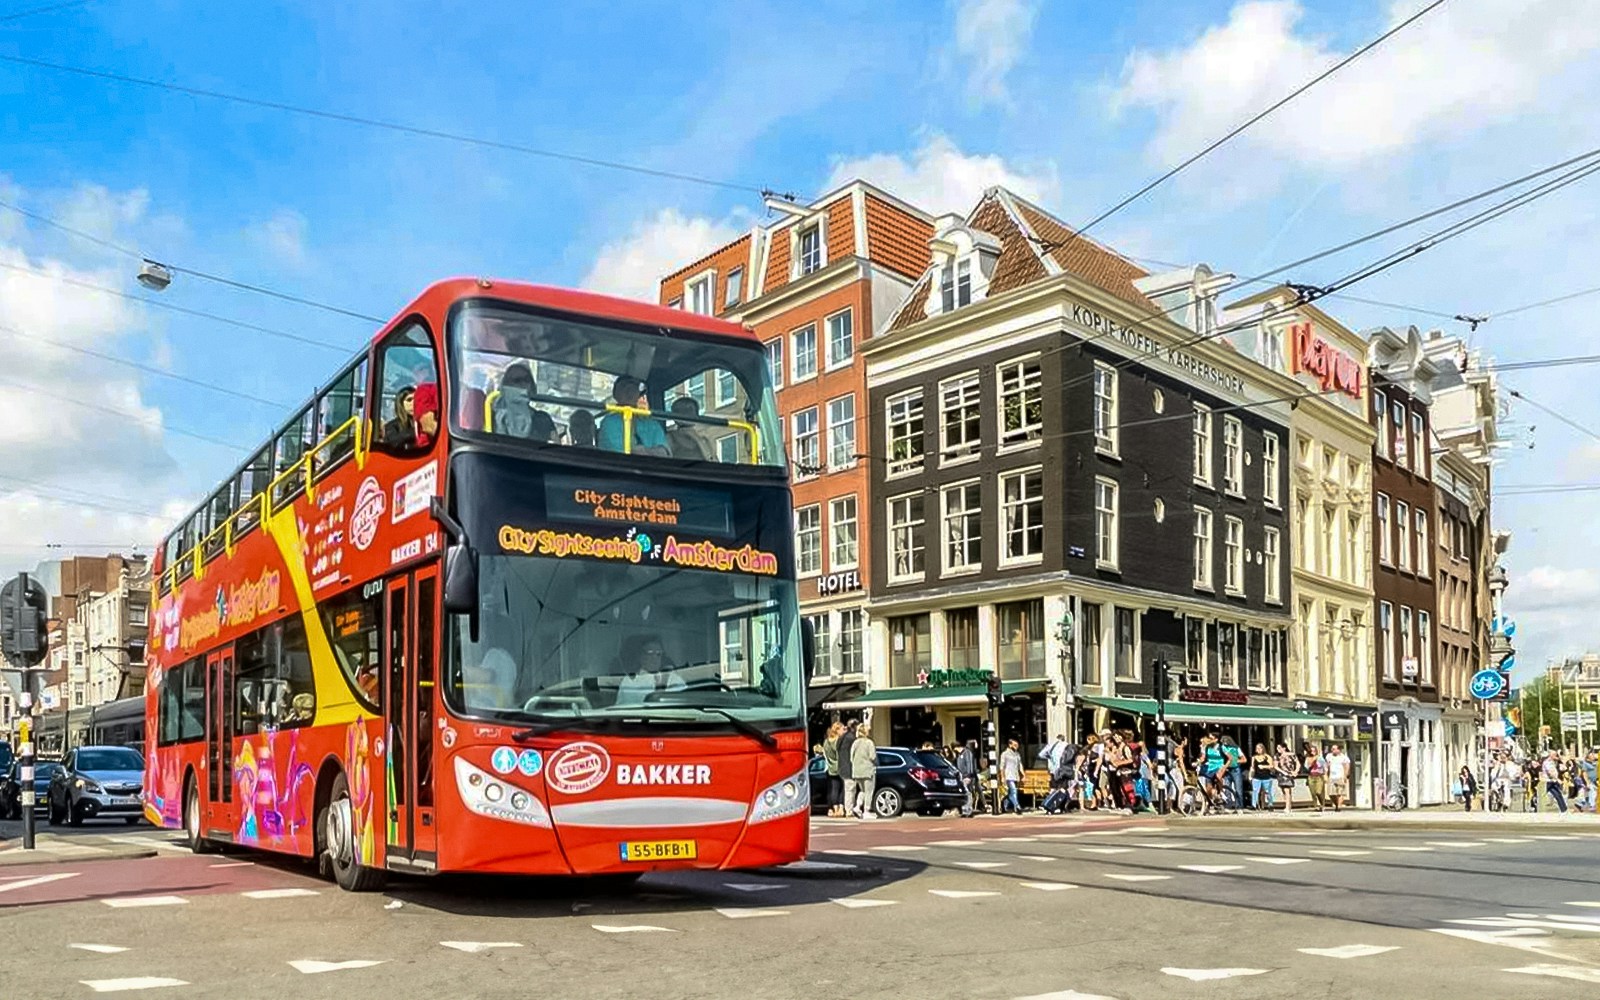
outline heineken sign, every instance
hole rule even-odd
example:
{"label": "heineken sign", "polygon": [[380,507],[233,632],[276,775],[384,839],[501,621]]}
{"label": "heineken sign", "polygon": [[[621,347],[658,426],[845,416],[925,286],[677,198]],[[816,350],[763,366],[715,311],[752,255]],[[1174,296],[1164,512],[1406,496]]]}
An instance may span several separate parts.
{"label": "heineken sign", "polygon": [[917,680],[920,686],[938,688],[986,685],[992,675],[991,671],[974,668],[963,668],[959,669],[936,669],[919,672]]}

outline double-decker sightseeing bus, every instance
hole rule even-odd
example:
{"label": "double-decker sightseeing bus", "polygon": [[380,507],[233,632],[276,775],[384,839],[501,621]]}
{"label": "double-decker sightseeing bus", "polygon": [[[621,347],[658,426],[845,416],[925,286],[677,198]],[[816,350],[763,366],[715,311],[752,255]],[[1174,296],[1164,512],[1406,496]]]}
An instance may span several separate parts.
{"label": "double-decker sightseeing bus", "polygon": [[147,694],[145,811],[154,824],[183,829],[196,852],[231,843],[312,857],[346,889],[374,889],[387,873],[492,872],[631,876],[658,867],[742,868],[792,862],[806,853],[809,810],[803,712],[811,641],[796,612],[790,491],[770,376],[761,346],[744,328],[682,311],[567,290],[458,278],[429,287],[165,540],[155,564],[158,593]]}

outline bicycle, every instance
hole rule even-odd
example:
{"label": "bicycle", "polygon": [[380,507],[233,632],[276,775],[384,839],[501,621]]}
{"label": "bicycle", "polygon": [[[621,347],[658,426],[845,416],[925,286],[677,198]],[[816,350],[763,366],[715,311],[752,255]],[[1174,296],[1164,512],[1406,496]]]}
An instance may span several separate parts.
{"label": "bicycle", "polygon": [[1392,811],[1400,811],[1405,809],[1407,804],[1408,790],[1399,775],[1391,775],[1392,782],[1387,785],[1382,805],[1385,810]]}

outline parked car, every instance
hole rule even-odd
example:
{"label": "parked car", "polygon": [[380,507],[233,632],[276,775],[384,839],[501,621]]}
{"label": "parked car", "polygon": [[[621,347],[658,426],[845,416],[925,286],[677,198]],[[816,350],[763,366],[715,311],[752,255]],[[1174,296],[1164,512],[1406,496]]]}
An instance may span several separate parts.
{"label": "parked car", "polygon": [[[0,819],[22,819],[21,797],[22,785],[20,776],[21,762],[13,761],[0,779]],[[47,809],[49,783],[54,772],[60,765],[53,761],[36,761],[34,780],[36,802],[35,813]]]}
{"label": "parked car", "polygon": [[[966,798],[955,766],[937,752],[895,747],[879,747],[876,754],[877,766],[872,812],[881,817],[894,817],[909,809],[925,815],[938,815],[949,809],[960,807]],[[818,755],[810,761],[809,772],[813,810],[827,810],[829,782],[824,759]]]}
{"label": "parked car", "polygon": [[123,818],[129,825],[139,822],[143,813],[141,797],[144,761],[138,752],[126,747],[104,746],[80,746],[69,751],[50,781],[48,806],[50,823],[54,824],[69,823],[77,827],[87,818]]}

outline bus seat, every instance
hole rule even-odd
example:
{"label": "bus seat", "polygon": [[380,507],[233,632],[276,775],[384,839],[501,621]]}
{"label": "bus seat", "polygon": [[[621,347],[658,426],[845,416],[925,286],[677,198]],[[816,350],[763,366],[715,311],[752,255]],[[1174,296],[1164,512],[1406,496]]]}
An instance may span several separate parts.
{"label": "bus seat", "polygon": [[488,401],[484,390],[469,387],[462,390],[462,398],[459,410],[459,417],[462,427],[467,430],[485,430],[484,419]]}

